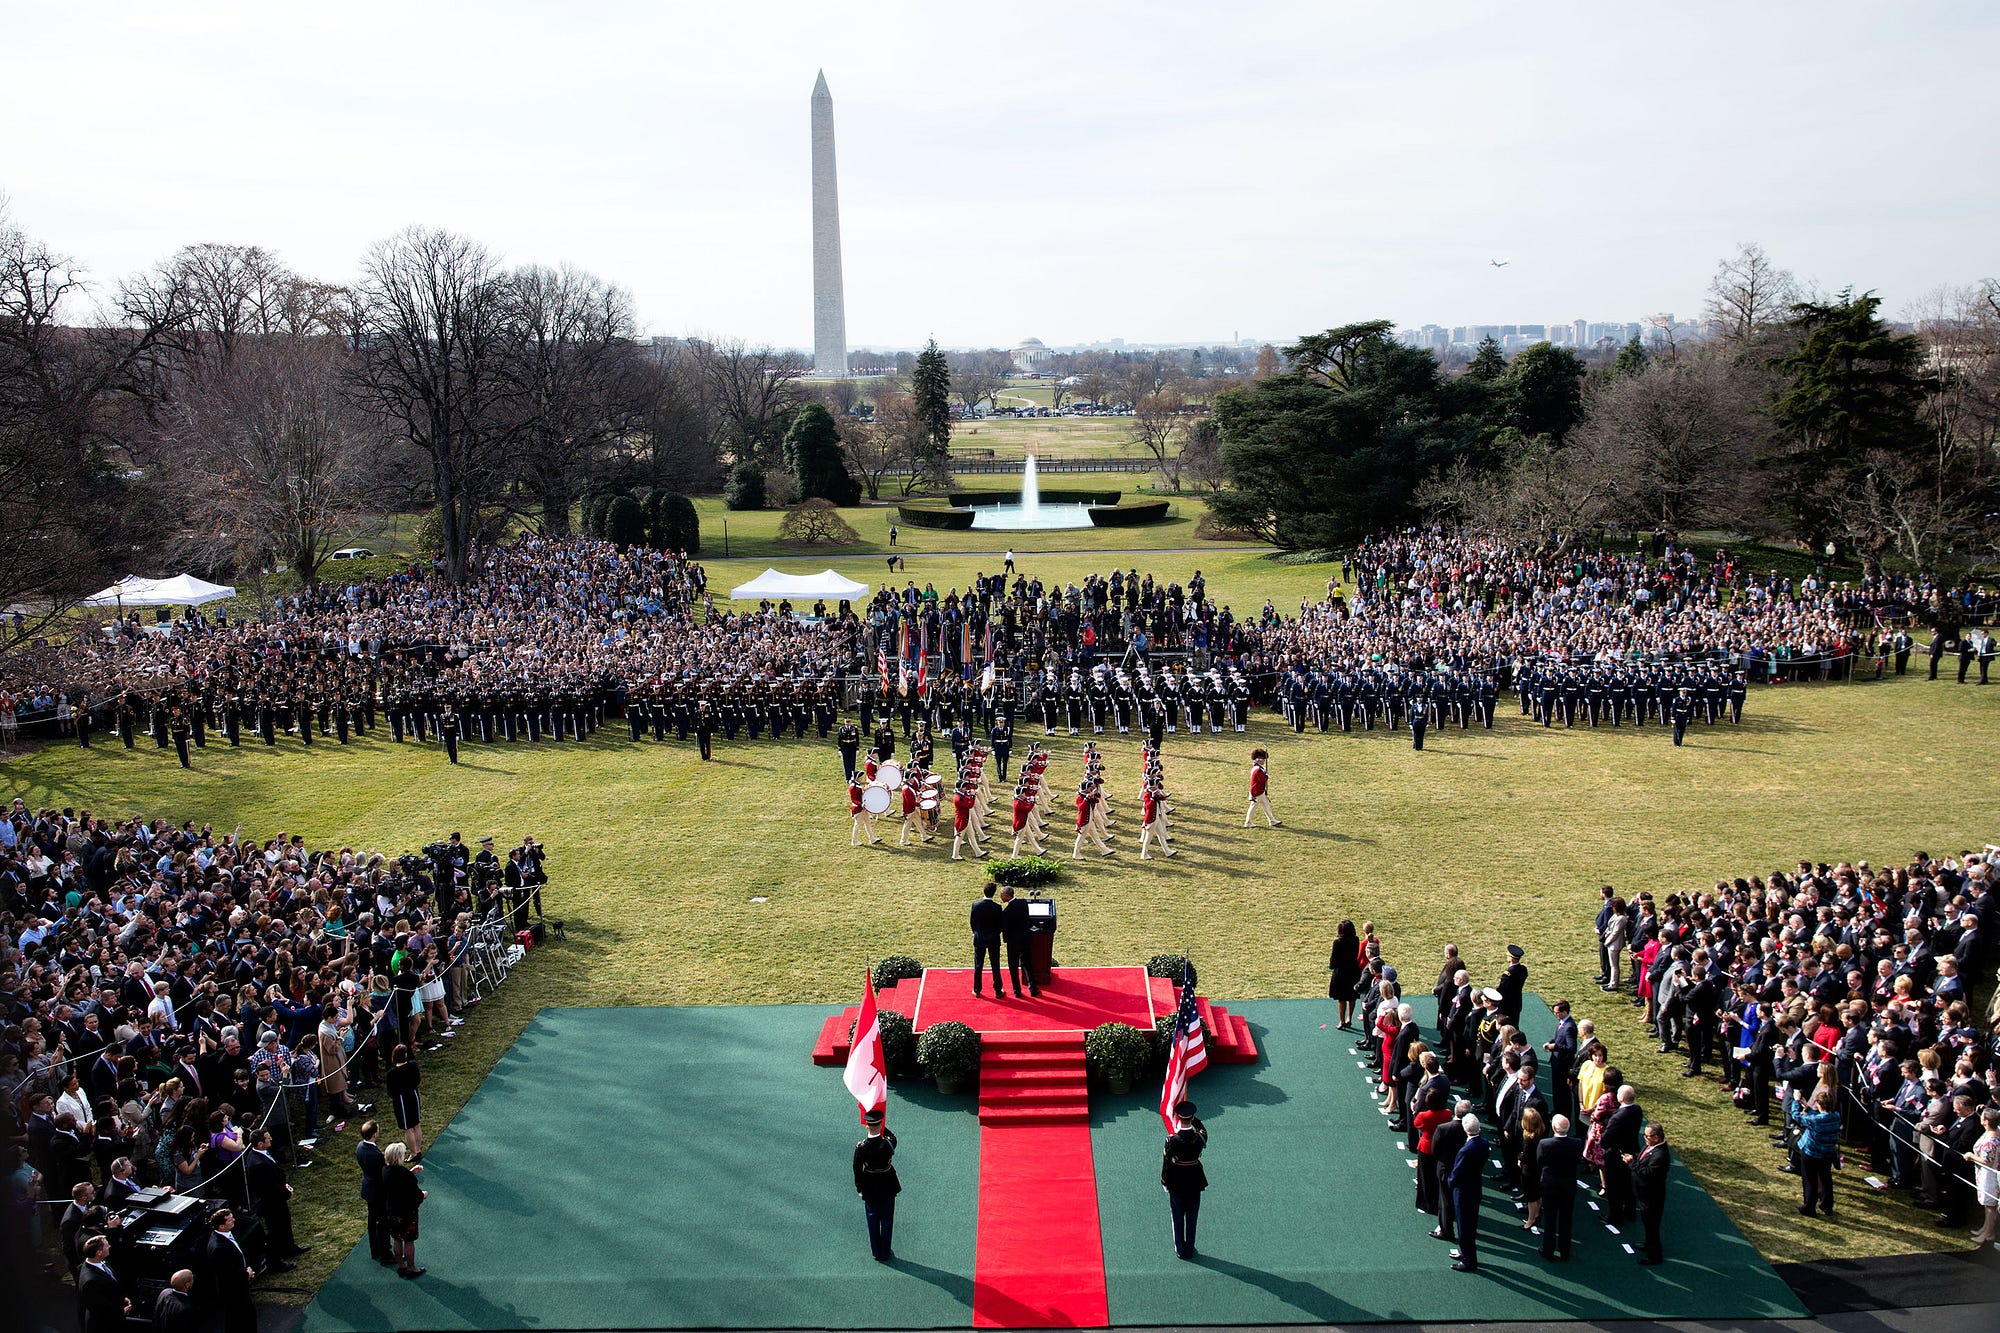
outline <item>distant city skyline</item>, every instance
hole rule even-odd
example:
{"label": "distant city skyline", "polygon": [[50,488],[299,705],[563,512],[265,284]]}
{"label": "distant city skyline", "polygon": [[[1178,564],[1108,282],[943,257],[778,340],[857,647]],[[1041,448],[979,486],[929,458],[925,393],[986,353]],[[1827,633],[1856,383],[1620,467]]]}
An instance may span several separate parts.
{"label": "distant city skyline", "polygon": [[1010,345],[1024,337],[1215,345],[1240,335],[1275,342],[1358,319],[1457,325],[1522,311],[1697,311],[1716,263],[1750,241],[1819,290],[1875,290],[1898,318],[1935,287],[1994,277],[2000,128],[1986,103],[2000,7],[1963,0],[1888,6],[1856,0],[1686,0],[1672,7],[1253,5],[1239,12],[1178,0],[1147,7],[1082,6],[1035,40],[994,42],[985,12],[888,0],[867,18],[795,3],[753,8],[608,2],[576,9],[502,0],[476,10],[361,1],[332,10],[210,0],[137,8],[88,1],[37,9],[22,38],[53,58],[17,62],[8,152],[0,177],[14,223],[112,284],[196,242],[259,244],[314,279],[353,281],[368,247],[414,223],[474,236],[508,264],[573,264],[628,289],[648,334],[717,336],[805,349],[813,343],[810,143],[799,132],[800,95],[821,68],[841,96],[841,233],[847,346]]}

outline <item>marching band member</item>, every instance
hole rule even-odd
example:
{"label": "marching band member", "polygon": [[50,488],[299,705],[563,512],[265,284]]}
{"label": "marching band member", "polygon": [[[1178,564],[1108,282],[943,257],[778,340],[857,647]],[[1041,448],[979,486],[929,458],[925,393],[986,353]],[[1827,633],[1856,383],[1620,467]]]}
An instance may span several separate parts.
{"label": "marching band member", "polygon": [[1141,805],[1142,827],[1140,846],[1140,860],[1151,859],[1148,850],[1151,843],[1157,840],[1165,856],[1172,857],[1178,854],[1171,846],[1168,839],[1164,809],[1164,790],[1149,784],[1143,792]]}
{"label": "marching band member", "polygon": [[914,831],[919,835],[919,842],[923,841],[921,814],[918,808],[918,771],[913,765],[905,778],[901,793],[903,823],[898,847],[907,847],[910,834]]}
{"label": "marching band member", "polygon": [[1268,755],[1266,750],[1260,747],[1252,751],[1252,766],[1250,776],[1250,794],[1244,827],[1250,827],[1253,814],[1260,809],[1265,813],[1269,827],[1280,827],[1282,822],[1275,819],[1268,797]]}
{"label": "marching band member", "polygon": [[1075,800],[1077,813],[1076,822],[1077,829],[1072,858],[1080,861],[1085,838],[1089,838],[1099,850],[1102,856],[1111,856],[1115,854],[1106,842],[1091,817],[1092,796],[1091,783],[1087,780],[1080,784]]}
{"label": "marching band member", "polygon": [[955,831],[951,859],[957,861],[965,859],[960,853],[961,846],[969,846],[976,858],[985,858],[988,854],[980,846],[972,818],[976,801],[968,783],[961,782],[955,792],[953,799]]}
{"label": "marching band member", "polygon": [[1024,776],[1015,791],[1012,803],[1014,836],[1012,855],[1019,857],[1024,839],[1033,853],[1042,854],[1045,849],[1037,837],[1032,822],[1035,811],[1035,802],[1029,790],[1029,780]]}
{"label": "marching band member", "polygon": [[864,845],[863,838],[870,845],[883,841],[875,832],[873,816],[863,803],[865,785],[857,774],[849,779],[848,787],[853,824],[851,846]]}

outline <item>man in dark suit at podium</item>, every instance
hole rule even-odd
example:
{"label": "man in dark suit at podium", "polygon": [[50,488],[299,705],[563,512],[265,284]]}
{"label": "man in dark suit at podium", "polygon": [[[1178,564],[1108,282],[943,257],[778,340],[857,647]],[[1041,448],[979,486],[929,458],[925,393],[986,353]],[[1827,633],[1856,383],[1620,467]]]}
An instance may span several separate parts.
{"label": "man in dark suit at podium", "polygon": [[975,953],[973,991],[976,996],[982,993],[982,971],[989,956],[997,999],[1006,997],[1001,966],[1000,947],[1005,925],[1004,910],[995,899],[997,887],[991,880],[984,885],[983,896],[973,904],[970,914],[970,925]]}
{"label": "man in dark suit at podium", "polygon": [[1016,998],[1021,998],[1023,977],[1027,979],[1029,995],[1039,996],[1039,989],[1035,983],[1030,956],[1030,919],[1027,901],[1016,896],[1012,885],[1001,888],[1003,928],[1008,972]]}

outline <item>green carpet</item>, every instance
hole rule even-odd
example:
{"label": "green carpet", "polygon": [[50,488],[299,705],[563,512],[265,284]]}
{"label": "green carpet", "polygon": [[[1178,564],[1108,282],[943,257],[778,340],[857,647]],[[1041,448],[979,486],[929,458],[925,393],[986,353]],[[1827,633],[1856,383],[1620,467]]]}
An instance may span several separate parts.
{"label": "green carpet", "polygon": [[[1093,1134],[1111,1318],[1120,1325],[1670,1318],[1727,1320],[1804,1315],[1795,1297],[1692,1178],[1676,1164],[1663,1225],[1667,1263],[1640,1269],[1616,1237],[1580,1197],[1572,1261],[1545,1265],[1505,1193],[1489,1188],[1482,1213],[1479,1275],[1450,1272],[1447,1246],[1424,1235],[1434,1219],[1415,1210],[1413,1176],[1403,1138],[1388,1132],[1350,1047],[1355,1035],[1335,1029],[1330,1001],[1274,1000],[1228,1005],[1248,1019],[1264,1057],[1257,1066],[1210,1066],[1190,1087],[1211,1134],[1197,1261],[1182,1263],[1172,1256],[1168,1207],[1158,1183],[1161,1130],[1154,1092],[1119,1099],[1093,1093]],[[1554,1022],[1532,995],[1523,1014],[1528,1032],[1546,1037]],[[1434,1003],[1425,995],[1416,1002],[1420,1021],[1431,1016]]]}
{"label": "green carpet", "polygon": [[545,1009],[427,1154],[419,1259],[429,1274],[413,1283],[374,1263],[361,1245],[336,1272],[305,1315],[303,1333],[367,1330],[746,1326],[915,1327],[970,1326],[978,1130],[970,1096],[942,1098],[924,1085],[900,1085],[891,1096],[905,1192],[896,1222],[897,1268],[870,1261],[861,1205],[852,1188],[851,1151],[860,1129],[837,1070],[814,1068],[807,1059],[826,1006]]}
{"label": "green carpet", "polygon": [[[848,1166],[857,1128],[837,1071],[807,1063],[825,1006],[545,1009],[426,1155],[421,1281],[405,1282],[356,1249],[308,1308],[303,1333],[435,1329],[765,1327],[970,1327],[979,1136],[974,1099],[902,1081],[891,1095],[905,1190],[897,1218],[896,1265],[872,1264]],[[1211,1066],[1192,1087],[1213,1134],[1197,1264],[1174,1261],[1158,1171],[1157,1089],[1144,1086],[1124,1098],[1094,1091],[1092,1129],[1111,1320],[1121,1325],[1648,1317],[1732,1320],[1804,1313],[1789,1291],[1692,1180],[1677,1169],[1666,1216],[1667,1265],[1642,1270],[1580,1203],[1575,1259],[1565,1267],[1541,1265],[1503,1197],[1488,1196],[1479,1277],[1454,1274],[1413,1204],[1408,1155],[1385,1128],[1325,1001],[1277,1000],[1229,1006],[1249,1019],[1265,1058],[1256,1066]],[[1530,998],[1529,1031],[1546,1032],[1549,1015]],[[1022,1245],[1034,1245],[1035,1217],[1019,1218]]]}

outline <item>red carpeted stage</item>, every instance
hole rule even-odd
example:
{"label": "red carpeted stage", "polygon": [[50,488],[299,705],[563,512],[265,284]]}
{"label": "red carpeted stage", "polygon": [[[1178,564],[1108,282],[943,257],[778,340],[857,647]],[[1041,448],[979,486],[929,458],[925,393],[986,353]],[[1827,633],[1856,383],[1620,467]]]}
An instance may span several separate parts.
{"label": "red carpeted stage", "polygon": [[[878,1007],[908,1014],[917,1033],[941,1021],[960,1021],[982,1034],[978,1110],[981,1132],[974,1322],[979,1327],[1095,1327],[1109,1323],[1091,1139],[1083,1038],[1101,1023],[1120,1022],[1150,1033],[1157,1018],[1177,1012],[1179,988],[1138,968],[1059,968],[1037,997],[974,996],[971,969],[933,969],[877,993]],[[1257,1051],[1245,1020],[1199,998],[1209,1059],[1221,1063],[1254,1063]],[[844,1064],[857,1007],[827,1019],[812,1055],[816,1065]]]}

